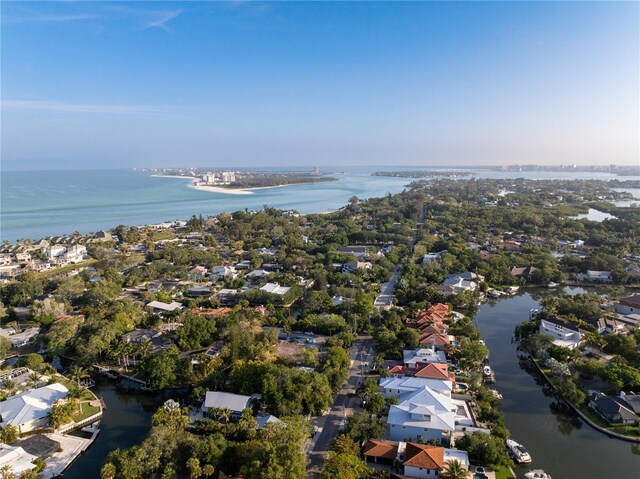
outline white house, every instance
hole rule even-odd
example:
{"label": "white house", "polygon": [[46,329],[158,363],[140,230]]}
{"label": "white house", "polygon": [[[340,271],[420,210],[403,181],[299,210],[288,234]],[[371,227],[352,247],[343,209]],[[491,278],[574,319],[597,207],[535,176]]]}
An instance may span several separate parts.
{"label": "white house", "polygon": [[149,303],[148,302],[147,307],[151,307],[153,309],[153,313],[160,314],[168,312],[172,312],[176,310],[180,310],[184,309],[183,303],[176,302],[166,303],[159,301],[153,301]]}
{"label": "white house", "polygon": [[83,261],[87,253],[87,248],[83,245],[73,245],[67,249],[63,256],[64,259],[71,263],[78,263]]}
{"label": "white house", "polygon": [[217,266],[214,267],[211,275],[213,279],[218,280],[223,278],[227,278],[234,279],[236,278],[238,274],[235,267],[231,266]]}
{"label": "white house", "polygon": [[0,336],[6,337],[11,343],[13,347],[20,347],[30,343],[40,332],[40,327],[31,327],[33,328],[28,328],[17,334],[14,329],[12,334],[10,329],[0,329]]}
{"label": "white house", "polygon": [[28,453],[23,448],[0,443],[0,470],[7,468],[10,470],[9,477],[20,477],[24,472],[35,469],[37,467],[34,462],[38,457]]}
{"label": "white house", "polygon": [[413,369],[422,364],[437,363],[447,363],[446,354],[442,351],[437,351],[431,348],[423,348],[415,350],[403,350],[403,365],[408,368]]}
{"label": "white house", "polygon": [[46,253],[49,259],[52,259],[62,255],[66,252],[66,248],[64,246],[60,245],[52,245],[52,246],[46,249]]}
{"label": "white house", "polygon": [[246,274],[245,277],[250,278],[265,278],[268,276],[269,272],[263,269],[256,269]]}
{"label": "white house", "polygon": [[447,437],[456,430],[456,413],[459,402],[465,401],[454,400],[449,396],[442,394],[428,387],[424,387],[398,396],[399,404],[390,406],[387,422],[390,440],[403,440],[410,439],[415,441],[419,440],[440,439]]}
{"label": "white house", "polygon": [[0,427],[4,428],[8,425],[16,426],[21,434],[35,429],[47,427],[49,421],[48,416],[52,406],[57,400],[65,398],[68,394],[68,390],[62,383],[55,383],[49,385],[24,392],[15,396],[10,397],[4,401],[0,402]]}
{"label": "white house", "polygon": [[265,292],[282,296],[286,294],[291,288],[289,287],[281,286],[277,283],[268,283],[266,284],[260,288],[260,291],[264,291]]}
{"label": "white house", "polygon": [[568,321],[557,318],[547,318],[541,320],[540,328],[540,332],[549,335],[553,338],[553,344],[573,349],[577,348],[581,340],[581,335],[578,326]]}
{"label": "white house", "polygon": [[603,283],[607,284],[612,282],[612,275],[611,271],[597,271],[589,270],[585,273],[580,273],[578,276],[579,281],[585,281],[597,283]]}
{"label": "white house", "polygon": [[382,390],[382,394],[386,397],[396,397],[403,394],[427,387],[439,393],[447,396],[451,396],[452,389],[452,382],[448,380],[441,380],[428,378],[410,377],[387,377],[380,379],[379,385]]}

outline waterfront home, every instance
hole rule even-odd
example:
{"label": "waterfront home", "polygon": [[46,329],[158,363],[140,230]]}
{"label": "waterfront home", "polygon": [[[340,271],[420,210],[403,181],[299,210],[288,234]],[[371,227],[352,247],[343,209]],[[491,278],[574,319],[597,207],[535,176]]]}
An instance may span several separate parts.
{"label": "waterfront home", "polygon": [[473,426],[474,424],[467,406],[464,400],[456,399],[436,391],[426,386],[397,396],[399,403],[390,407],[387,420],[389,437],[394,440],[400,440],[411,439],[416,441],[422,440],[450,438],[458,425],[465,426]]}
{"label": "waterfront home", "polygon": [[424,347],[430,347],[437,350],[441,351],[445,351],[447,347],[455,343],[455,337],[451,335],[443,334],[430,330],[425,332],[421,332],[419,339],[419,344]]}
{"label": "waterfront home", "polygon": [[444,352],[429,348],[422,348],[415,350],[403,350],[403,364],[407,369],[416,370],[430,363],[448,363]]}
{"label": "waterfront home", "polygon": [[32,430],[46,427],[49,422],[48,416],[53,405],[57,401],[64,398],[68,395],[68,390],[62,383],[55,383],[46,386],[30,390],[14,396],[0,402],[0,427],[4,428],[8,425],[15,426],[21,434]]}
{"label": "waterfront home", "polygon": [[615,306],[615,310],[620,314],[625,315],[635,314],[640,313],[640,294],[636,294],[628,297],[621,298]]}
{"label": "waterfront home", "polygon": [[455,373],[448,371],[448,364],[440,363],[430,363],[417,369],[413,374],[414,377],[419,378],[433,379],[449,381],[455,384]]}
{"label": "waterfront home", "polygon": [[382,394],[386,397],[396,397],[402,394],[427,387],[439,393],[447,396],[451,396],[453,387],[451,382],[447,379],[443,380],[427,378],[413,377],[392,377],[380,378],[379,386],[382,390]]}
{"label": "waterfront home", "polygon": [[532,281],[535,272],[539,269],[531,265],[526,267],[513,267],[510,272],[512,276],[525,279],[528,282]]}
{"label": "waterfront home", "polygon": [[628,331],[628,325],[624,322],[619,320],[603,317],[598,318],[588,318],[583,321],[592,326],[596,329],[599,334],[621,333]]}
{"label": "waterfront home", "polygon": [[40,334],[40,327],[31,327],[33,328],[28,328],[19,333],[15,333],[15,330],[11,329],[0,329],[0,336],[6,337],[11,343],[12,347],[16,348],[19,347],[24,346],[32,342],[34,338]]}
{"label": "waterfront home", "polygon": [[28,453],[21,447],[0,443],[0,471],[8,470],[8,477],[21,477],[25,473],[36,468],[36,464],[34,462],[39,458],[36,456]]}
{"label": "waterfront home", "polygon": [[576,349],[581,341],[581,333],[577,325],[567,320],[562,319],[560,318],[551,317],[541,320],[540,328],[540,332],[547,335],[552,336],[553,344],[571,349]]}
{"label": "waterfront home", "polygon": [[478,287],[478,283],[484,281],[484,277],[471,272],[466,272],[458,274],[449,274],[441,285],[453,288],[455,294],[465,291],[475,291]]}
{"label": "waterfront home", "polygon": [[145,306],[152,308],[154,314],[162,314],[175,311],[184,309],[183,303],[176,302],[166,303],[159,301],[152,301]]}
{"label": "waterfront home", "polygon": [[281,296],[285,295],[291,288],[289,287],[281,286],[277,283],[268,283],[266,284],[260,288],[260,291],[263,291],[268,293],[275,294]]}
{"label": "waterfront home", "polygon": [[608,284],[612,282],[612,275],[611,271],[599,271],[589,270],[585,273],[578,274],[578,281],[585,281],[595,283],[599,283]]}
{"label": "waterfront home", "polygon": [[244,409],[250,408],[252,399],[250,396],[239,395],[225,392],[213,391],[207,391],[201,408],[204,415],[206,416],[216,411],[225,409],[230,411],[230,416],[235,419],[240,418]]}
{"label": "waterfront home", "polygon": [[401,463],[403,467],[403,477],[420,478],[438,477],[444,471],[447,462],[457,460],[467,471],[469,467],[469,459],[466,451],[445,448],[437,446],[399,441],[400,442],[375,439],[368,439],[363,448],[363,456],[368,463],[383,464],[391,466]]}
{"label": "waterfront home", "polygon": [[640,418],[634,411],[631,405],[624,400],[624,398],[606,395],[601,392],[592,392],[590,396],[588,406],[602,417],[610,424],[618,424],[629,425],[634,424]]}

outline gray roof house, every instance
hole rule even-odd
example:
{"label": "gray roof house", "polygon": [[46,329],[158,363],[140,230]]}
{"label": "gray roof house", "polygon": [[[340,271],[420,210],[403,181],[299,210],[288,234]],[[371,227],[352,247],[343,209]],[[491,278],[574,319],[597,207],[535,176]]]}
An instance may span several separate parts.
{"label": "gray roof house", "polygon": [[215,391],[207,391],[202,407],[202,410],[205,415],[212,409],[227,409],[231,410],[231,417],[238,417],[242,414],[243,410],[250,407],[251,400],[250,396],[239,395],[231,393]]}
{"label": "gray roof house", "polygon": [[607,421],[611,424],[634,424],[636,420],[640,419],[634,412],[632,408],[624,399],[613,396],[607,396],[600,392],[593,392],[589,399],[589,406]]}

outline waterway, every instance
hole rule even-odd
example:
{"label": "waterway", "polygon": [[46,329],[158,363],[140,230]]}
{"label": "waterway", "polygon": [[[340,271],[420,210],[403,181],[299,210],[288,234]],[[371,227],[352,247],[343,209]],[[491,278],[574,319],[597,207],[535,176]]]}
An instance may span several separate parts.
{"label": "waterway", "polygon": [[105,402],[107,407],[100,422],[100,432],[94,442],[85,453],[78,458],[64,473],[64,479],[83,479],[98,478],[100,469],[104,463],[109,452],[116,449],[126,449],[142,442],[146,437],[151,427],[151,418],[163,400],[148,394],[126,392],[117,388],[113,382],[100,378],[92,391]]}
{"label": "waterway", "polygon": [[531,452],[533,463],[515,468],[519,478],[528,470],[538,468],[544,469],[555,479],[609,479],[636,479],[640,477],[640,446],[608,437],[592,428],[552,396],[543,380],[523,369],[518,360],[516,346],[512,339],[515,325],[528,319],[531,309],[539,308],[540,295],[547,294],[543,289],[508,298],[483,304],[475,317],[475,321],[491,353],[490,360],[492,369],[496,372],[496,388],[503,396],[501,408],[505,414],[505,421],[513,439],[523,444]]}

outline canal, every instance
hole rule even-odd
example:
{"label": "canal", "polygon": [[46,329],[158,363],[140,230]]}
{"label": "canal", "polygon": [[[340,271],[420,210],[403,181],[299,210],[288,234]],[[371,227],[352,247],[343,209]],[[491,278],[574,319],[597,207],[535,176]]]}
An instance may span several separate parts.
{"label": "canal", "polygon": [[521,443],[530,451],[533,463],[515,468],[519,478],[528,470],[536,468],[543,469],[555,479],[635,479],[640,478],[640,445],[611,438],[595,430],[580,419],[577,415],[553,398],[543,381],[521,367],[517,356],[516,345],[512,340],[515,325],[527,319],[531,309],[540,307],[538,298],[533,298],[532,294],[544,294],[544,290],[536,293],[524,293],[517,296],[483,304],[475,317],[475,322],[491,352],[490,363],[496,374],[496,389],[503,395],[502,406],[506,423],[513,439]]}
{"label": "canal", "polygon": [[163,400],[147,394],[123,391],[117,388],[114,382],[100,378],[92,391],[105,402],[107,407],[100,422],[100,432],[94,442],[85,453],[78,458],[64,473],[64,479],[98,479],[100,470],[109,452],[118,448],[125,449],[140,443],[146,438],[151,426],[151,418]]}

